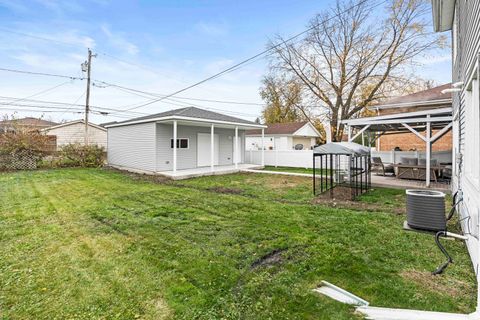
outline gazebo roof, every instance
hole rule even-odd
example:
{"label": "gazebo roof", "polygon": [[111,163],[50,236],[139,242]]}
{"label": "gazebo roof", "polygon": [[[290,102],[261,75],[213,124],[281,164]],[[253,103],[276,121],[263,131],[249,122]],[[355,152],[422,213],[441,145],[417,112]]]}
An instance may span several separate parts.
{"label": "gazebo roof", "polygon": [[431,122],[431,129],[440,129],[452,122],[452,107],[447,107],[445,108],[441,108],[410,112],[401,113],[370,117],[342,120],[342,123],[356,129],[367,129],[370,131],[393,133],[409,132],[408,126],[417,130],[418,131],[424,131],[426,126],[426,122]]}
{"label": "gazebo roof", "polygon": [[367,155],[371,153],[369,148],[356,143],[350,142],[331,142],[317,147],[313,149],[314,154],[325,154],[348,155],[354,155],[352,156],[361,155]]}

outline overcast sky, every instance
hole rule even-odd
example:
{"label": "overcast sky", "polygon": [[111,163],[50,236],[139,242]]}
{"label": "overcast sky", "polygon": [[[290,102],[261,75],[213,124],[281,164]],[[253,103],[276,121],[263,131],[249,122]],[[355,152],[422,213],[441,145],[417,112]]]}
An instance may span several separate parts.
{"label": "overcast sky", "polygon": [[[97,54],[92,63],[92,78],[145,91],[161,94],[168,94],[209,76],[265,49],[266,42],[277,34],[288,36],[304,30],[309,19],[316,13],[328,7],[333,1],[250,0],[238,1],[126,1],[92,0],[74,1],[38,0],[34,1],[0,0],[0,68],[16,69],[81,77],[80,64],[85,60],[88,46]],[[11,100],[3,97],[23,98],[35,95],[32,99],[73,103],[84,103],[85,81],[17,74],[0,70],[0,113],[11,113],[3,103]],[[183,93],[179,97],[187,97],[257,103],[262,102],[258,94],[261,76],[265,73],[267,63],[263,58],[236,71]],[[163,101],[135,110],[146,113],[156,113],[193,103],[197,106],[225,110],[235,115],[252,120],[259,114],[262,106],[225,104],[209,102],[181,100],[175,104]],[[149,100],[94,81],[90,103],[95,106],[123,109]],[[439,84],[449,82],[451,78],[449,49],[419,59],[424,65],[417,70],[422,77],[435,80]],[[45,113],[43,117],[58,121],[82,118],[82,113],[61,112]],[[124,119],[114,116],[92,115],[91,119],[97,123]],[[18,112],[16,116],[41,116],[41,112]],[[31,102],[20,100],[16,104],[22,104],[25,110]],[[34,94],[59,86],[38,96]]]}

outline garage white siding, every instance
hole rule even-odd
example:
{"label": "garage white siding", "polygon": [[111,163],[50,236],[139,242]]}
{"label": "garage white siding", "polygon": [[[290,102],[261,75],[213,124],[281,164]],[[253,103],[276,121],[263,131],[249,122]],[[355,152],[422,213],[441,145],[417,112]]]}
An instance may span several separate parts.
{"label": "garage white siding", "polygon": [[[177,170],[197,168],[197,133],[210,133],[211,127],[177,125],[177,139],[189,139],[189,145],[188,149],[177,148]],[[173,137],[173,126],[170,124],[157,124],[156,143],[157,141],[156,164],[157,172],[173,170],[173,150],[171,147],[171,140]],[[233,138],[235,134],[234,129],[215,128],[214,131],[219,137],[219,165],[228,165],[233,164]],[[244,130],[238,130],[242,156],[240,162],[244,162]]]}
{"label": "garage white siding", "polygon": [[108,128],[108,162],[110,165],[150,172],[156,172],[156,154],[155,150],[156,146],[155,132],[156,125],[153,123],[136,124],[132,125]]}

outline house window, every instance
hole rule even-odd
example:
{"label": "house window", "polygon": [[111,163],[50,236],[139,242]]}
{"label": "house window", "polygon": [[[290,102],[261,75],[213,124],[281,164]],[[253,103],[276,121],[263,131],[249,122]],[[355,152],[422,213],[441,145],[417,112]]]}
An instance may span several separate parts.
{"label": "house window", "polygon": [[480,82],[475,78],[467,87],[465,98],[465,142],[465,171],[467,179],[471,181],[480,190],[480,168],[478,160],[480,156],[480,129],[479,125],[480,121]]}
{"label": "house window", "polygon": [[[189,139],[187,138],[180,138],[182,139],[177,139],[176,144],[177,149],[188,149],[189,147]],[[173,139],[171,139],[170,146],[172,148],[174,147],[173,143]]]}

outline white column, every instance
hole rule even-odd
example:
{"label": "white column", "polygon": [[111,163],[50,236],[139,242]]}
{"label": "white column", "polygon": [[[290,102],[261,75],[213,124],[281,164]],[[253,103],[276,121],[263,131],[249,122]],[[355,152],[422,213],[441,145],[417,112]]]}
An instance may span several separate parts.
{"label": "white column", "polygon": [[430,185],[430,178],[431,174],[430,170],[431,166],[430,162],[431,156],[431,128],[430,115],[427,115],[426,134],[426,186],[429,187]]}
{"label": "white column", "polygon": [[211,127],[211,151],[211,170],[213,173],[214,169],[215,151],[215,147],[214,130],[214,125],[212,122]]}
{"label": "white column", "polygon": [[236,126],[235,129],[234,147],[234,161],[235,167],[237,170],[238,166],[238,157],[239,153],[238,142],[238,126]]}
{"label": "white column", "polygon": [[261,166],[264,166],[265,164],[265,157],[264,150],[265,152],[264,148],[265,150],[264,143],[264,128],[262,128],[262,134],[261,145],[262,149],[261,158]]}
{"label": "white column", "polygon": [[173,172],[175,173],[177,169],[177,122],[175,119],[173,122]]}
{"label": "white column", "polygon": [[351,126],[349,126],[347,127],[348,133],[348,142],[351,142],[351,137],[352,139],[351,134],[352,134],[351,130]]}

